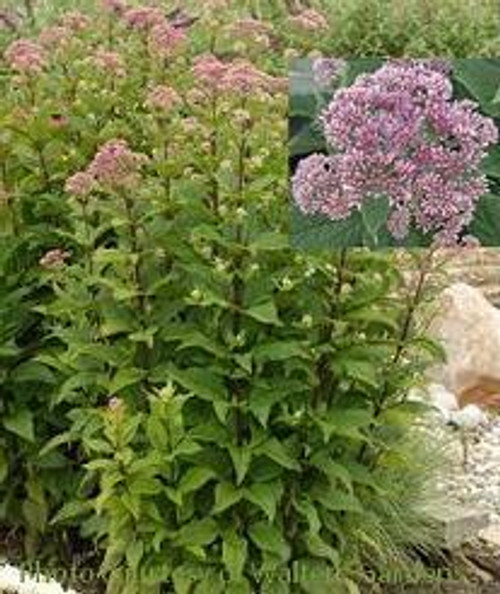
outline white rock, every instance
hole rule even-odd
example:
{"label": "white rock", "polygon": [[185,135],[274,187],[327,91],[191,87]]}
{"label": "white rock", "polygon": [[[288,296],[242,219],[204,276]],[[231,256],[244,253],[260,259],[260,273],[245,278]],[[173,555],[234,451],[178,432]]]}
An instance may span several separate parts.
{"label": "white rock", "polygon": [[480,290],[463,283],[455,283],[444,290],[437,300],[436,309],[437,313],[429,327],[429,333],[443,345],[447,356],[447,362],[434,367],[428,375],[431,380],[439,383],[455,394],[459,394],[464,390],[475,386],[478,380],[485,377],[494,382],[498,381],[500,387],[500,311],[489,303]]}
{"label": "white rock", "polygon": [[471,430],[469,429],[474,429],[486,423],[487,419],[485,414],[478,406],[471,404],[457,411],[452,411],[450,414],[450,420],[456,425],[461,428]]}

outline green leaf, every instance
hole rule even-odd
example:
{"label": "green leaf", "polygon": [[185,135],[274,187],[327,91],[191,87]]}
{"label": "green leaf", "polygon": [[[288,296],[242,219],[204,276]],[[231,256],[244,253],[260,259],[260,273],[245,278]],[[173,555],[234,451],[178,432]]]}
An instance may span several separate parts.
{"label": "green leaf", "polygon": [[500,196],[493,194],[485,194],[478,200],[474,218],[468,229],[470,233],[477,237],[483,246],[489,246],[496,247],[499,245],[500,229]]}
{"label": "green leaf", "polygon": [[247,543],[245,539],[238,536],[234,529],[230,529],[224,536],[222,546],[222,559],[232,581],[237,582],[243,578],[243,572],[247,557]]}
{"label": "green leaf", "polygon": [[299,501],[295,501],[294,504],[295,508],[307,519],[309,525],[309,529],[310,533],[315,534],[319,533],[321,529],[322,525],[316,508],[311,501],[308,496],[303,496]]}
{"label": "green leaf", "polygon": [[184,547],[201,546],[208,545],[216,539],[218,535],[218,530],[216,522],[211,518],[205,518],[201,520],[194,520],[183,526],[177,533],[175,541],[176,545]]}
{"label": "green leaf", "polygon": [[34,360],[30,360],[20,364],[11,371],[10,378],[14,383],[31,382],[50,384],[54,384],[56,380],[54,373],[45,365],[42,363]]}
{"label": "green leaf", "polygon": [[243,494],[240,490],[235,487],[233,483],[227,481],[218,483],[215,489],[215,502],[212,511],[213,514],[217,514],[222,512],[231,507],[242,498]]}
{"label": "green leaf", "polygon": [[365,512],[359,500],[355,495],[338,490],[312,489],[311,495],[328,510],[337,512],[340,511],[347,511],[359,513]]}
{"label": "green leaf", "polygon": [[265,512],[271,524],[274,520],[277,507],[279,504],[283,495],[283,487],[281,481],[274,481],[269,483],[256,483],[245,489],[245,498],[259,507]]}
{"label": "green leaf", "polygon": [[227,448],[231,457],[236,474],[237,485],[241,485],[245,477],[251,462],[252,452],[248,446],[239,446],[229,445]]}
{"label": "green leaf", "polygon": [[144,546],[143,541],[137,540],[132,542],[127,546],[126,553],[126,558],[129,569],[135,574],[137,571],[141,560],[144,555]]}
{"label": "green leaf", "polygon": [[500,85],[500,65],[498,60],[489,58],[484,59],[476,58],[454,60],[453,77],[461,83],[480,104],[482,111],[493,115],[499,115],[498,105],[494,103],[497,91]]}
{"label": "green leaf", "polygon": [[295,341],[274,341],[267,343],[262,343],[253,349],[253,355],[257,363],[269,360],[274,361],[278,361],[287,360],[293,357],[305,357],[306,355],[302,343]]}
{"label": "green leaf", "polygon": [[274,525],[264,521],[260,521],[251,525],[248,532],[251,539],[258,548],[262,551],[266,551],[275,554],[284,562],[288,561],[290,556],[291,551],[280,530]]}
{"label": "green leaf", "polygon": [[305,537],[305,541],[308,551],[315,557],[325,558],[330,561],[335,568],[338,568],[340,563],[340,556],[337,550],[328,544],[316,533],[307,533]]}
{"label": "green leaf", "polygon": [[379,231],[386,225],[390,210],[389,200],[385,197],[374,197],[364,203],[361,209],[361,219],[364,227],[365,239],[364,244],[374,248],[378,246],[379,242],[378,235]]}
{"label": "green leaf", "polygon": [[248,248],[252,253],[256,253],[260,251],[278,250],[285,249],[290,247],[289,239],[288,235],[273,231],[262,233],[258,236],[249,244]]}
{"label": "green leaf", "polygon": [[144,373],[142,370],[134,368],[126,368],[124,369],[119,369],[109,383],[108,388],[108,393],[110,396],[118,393],[126,388],[136,384],[142,380]]}
{"label": "green leaf", "polygon": [[43,457],[59,446],[65,444],[70,443],[72,439],[72,434],[68,431],[55,436],[46,443],[38,453],[39,458]]}
{"label": "green leaf", "polygon": [[191,492],[196,491],[199,489],[216,476],[215,472],[211,468],[203,467],[190,467],[180,480],[178,491],[185,495]]}
{"label": "green leaf", "polygon": [[300,466],[290,455],[284,445],[275,438],[270,438],[254,450],[255,455],[262,455],[268,457],[281,466],[290,470],[300,470]]}
{"label": "green leaf", "polygon": [[196,565],[192,563],[186,562],[175,569],[172,574],[173,583],[174,583],[175,594],[191,594],[193,586],[195,583],[203,579],[204,573],[200,565]]}
{"label": "green leaf", "polygon": [[55,514],[50,523],[53,524],[64,522],[89,513],[93,510],[93,505],[92,501],[76,501],[71,501],[63,505],[63,507]]}
{"label": "green leaf", "polygon": [[346,487],[348,491],[353,492],[353,488],[352,479],[348,468],[334,461],[327,452],[321,450],[313,455],[310,460],[310,463],[324,473],[334,486],[338,480]]}
{"label": "green leaf", "polygon": [[3,424],[5,429],[28,441],[33,442],[35,441],[34,428],[33,413],[26,409],[22,409],[3,419]]}
{"label": "green leaf", "polygon": [[252,413],[259,421],[263,427],[266,427],[272,407],[283,398],[283,394],[274,388],[263,386],[259,386],[257,385],[251,390],[249,398],[249,409]]}
{"label": "green leaf", "polygon": [[361,433],[359,429],[367,427],[373,422],[373,418],[369,410],[363,409],[343,409],[339,408],[328,412],[328,414],[322,417],[314,417],[323,432],[325,444],[329,442],[332,436],[348,438],[358,441],[368,441],[368,437]]}
{"label": "green leaf", "polygon": [[2,449],[0,449],[0,484],[4,482],[8,474],[9,470],[9,461],[5,451]]}
{"label": "green leaf", "polygon": [[195,586],[194,594],[223,594],[225,591],[225,586],[223,577],[219,573],[215,572],[210,572]]}
{"label": "green leaf", "polygon": [[259,304],[244,310],[243,311],[245,314],[254,319],[265,324],[281,326],[282,324],[279,319],[277,310],[274,301],[267,301],[267,302]]}
{"label": "green leaf", "polygon": [[226,395],[226,391],[223,380],[220,376],[205,368],[197,367],[182,369],[175,368],[173,365],[168,367],[168,375],[183,387],[197,396],[202,399],[210,401],[217,401],[224,400]]}
{"label": "green leaf", "polygon": [[245,577],[241,579],[236,581],[232,580],[227,583],[226,594],[252,594],[253,592],[252,588],[249,582]]}

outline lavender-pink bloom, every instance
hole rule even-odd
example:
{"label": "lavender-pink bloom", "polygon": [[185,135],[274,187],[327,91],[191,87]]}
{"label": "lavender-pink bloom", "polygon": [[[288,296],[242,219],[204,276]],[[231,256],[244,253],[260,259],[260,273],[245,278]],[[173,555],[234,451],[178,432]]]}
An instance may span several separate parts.
{"label": "lavender-pink bloom", "polygon": [[312,64],[312,70],[315,83],[321,88],[326,90],[330,88],[335,84],[348,64],[344,59],[328,58],[316,58]]}
{"label": "lavender-pink bloom", "polygon": [[179,105],[182,101],[180,95],[171,87],[164,85],[158,85],[149,90],[145,103],[148,108],[162,112],[168,112]]}
{"label": "lavender-pink bloom", "polygon": [[18,39],[10,44],[6,50],[4,56],[7,62],[12,69],[24,74],[39,74],[46,65],[46,56],[42,46],[28,39]]}
{"label": "lavender-pink bloom", "polygon": [[183,29],[174,27],[166,21],[163,23],[154,25],[151,30],[149,37],[149,49],[152,55],[162,58],[168,58],[182,46],[186,40],[186,35]]}
{"label": "lavender-pink bloom", "polygon": [[126,23],[132,28],[143,31],[146,31],[156,25],[160,25],[166,22],[166,18],[162,10],[158,7],[143,6],[126,10],[123,16]]}
{"label": "lavender-pink bloom", "polygon": [[[337,202],[330,199],[333,187],[350,212],[372,197],[387,196],[391,209],[388,224],[389,231],[400,240],[405,238],[412,223],[422,231],[433,235],[436,243],[447,245],[456,242],[467,225],[471,222],[477,201],[487,190],[486,178],[479,168],[489,146],[498,141],[498,132],[493,120],[478,113],[475,102],[453,100],[451,82],[442,72],[426,63],[390,62],[375,72],[359,76],[351,87],[339,89],[320,117],[326,139],[332,151],[328,174],[322,172],[315,183],[315,196],[324,198],[323,206],[315,202],[312,209],[303,199],[304,188],[311,188],[311,180],[296,172],[293,197],[305,212],[322,212],[333,219],[344,218],[344,211],[339,215]],[[312,170],[318,165],[317,156],[312,156],[299,164],[303,173],[309,160]]]}
{"label": "lavender-pink bloom", "polygon": [[104,187],[114,189],[126,188],[135,185],[139,179],[139,173],[141,168],[147,160],[147,156],[132,151],[125,140],[119,139],[113,139],[104,144],[99,150],[90,164],[87,171],[92,176]]}
{"label": "lavender-pink bloom", "polygon": [[79,198],[84,198],[90,194],[95,184],[95,181],[93,176],[87,172],[82,171],[76,173],[66,180],[65,189],[68,193]]}

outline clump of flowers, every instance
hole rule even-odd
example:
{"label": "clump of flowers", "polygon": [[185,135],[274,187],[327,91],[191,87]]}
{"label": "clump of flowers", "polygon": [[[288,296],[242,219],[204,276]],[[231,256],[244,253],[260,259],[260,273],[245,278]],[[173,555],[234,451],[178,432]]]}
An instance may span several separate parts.
{"label": "clump of flowers", "polygon": [[406,237],[412,224],[425,233],[432,233],[437,244],[453,244],[459,242],[461,233],[471,221],[477,201],[487,190],[487,180],[479,167],[488,147],[498,140],[498,131],[492,119],[477,113],[477,104],[468,100],[453,100],[451,81],[441,72],[423,63],[388,63],[374,73],[361,75],[352,86],[338,90],[319,118],[332,154],[327,156],[315,154],[301,161],[292,180],[292,192],[299,207],[306,213],[321,213],[334,220],[345,218],[373,197],[384,196],[388,198],[391,210],[387,229],[400,241]]}
{"label": "clump of flowers", "polygon": [[330,58],[322,58],[324,57],[315,59],[312,63],[312,70],[315,83],[321,88],[327,90],[331,88],[338,80],[344,71],[347,65],[346,61],[342,59]]}
{"label": "clump of flowers", "polygon": [[123,15],[127,8],[127,4],[122,0],[101,0],[100,5],[103,10],[111,14],[114,14],[119,16]]}
{"label": "clump of flowers", "polygon": [[152,55],[162,58],[168,58],[183,45],[186,40],[186,35],[183,29],[174,27],[166,21],[152,27],[149,37],[149,48]]}
{"label": "clump of flowers", "polygon": [[159,7],[141,6],[143,7],[131,8],[125,11],[123,15],[125,22],[132,28],[142,31],[146,31],[156,25],[160,25],[164,24],[166,20],[163,12]]}
{"label": "clump of flowers", "polygon": [[192,72],[199,86],[212,92],[226,92],[240,94],[247,94],[257,90],[272,90],[282,86],[282,81],[271,76],[261,71],[250,62],[246,60],[238,60],[228,63],[222,61],[210,54],[206,54],[197,58],[192,68]]}
{"label": "clump of flowers", "polygon": [[133,152],[126,141],[122,139],[114,139],[105,143],[98,151],[87,169],[87,173],[91,175],[98,183],[105,187],[117,189],[130,187],[135,185],[138,181],[140,168],[144,165],[147,160],[146,155]]}
{"label": "clump of flowers", "polygon": [[329,26],[327,18],[319,11],[312,9],[306,9],[296,15],[289,17],[289,21],[293,26],[306,31],[316,31],[328,29]]}
{"label": "clump of flowers", "polygon": [[91,193],[95,185],[95,179],[90,173],[83,171],[76,173],[66,180],[65,187],[66,192],[80,199],[85,198]]}
{"label": "clump of flowers", "polygon": [[63,15],[61,22],[62,26],[73,31],[77,32],[82,31],[88,28],[90,24],[90,19],[84,14],[78,11],[70,11]]}
{"label": "clump of flowers", "polygon": [[4,54],[5,60],[12,69],[23,74],[39,74],[47,64],[47,58],[43,47],[39,44],[28,39],[18,39],[9,45]]}
{"label": "clump of flowers", "polygon": [[122,77],[126,75],[125,65],[122,56],[118,53],[100,48],[95,53],[93,57],[93,62],[96,67],[110,75],[118,77]]}
{"label": "clump of flowers", "polygon": [[44,28],[40,33],[38,37],[39,43],[43,46],[49,48],[58,48],[64,45],[70,40],[71,32],[65,27],[55,25]]}
{"label": "clump of flowers", "polygon": [[148,92],[145,104],[147,108],[165,113],[170,111],[182,103],[180,95],[173,88],[166,85],[157,85]]}
{"label": "clump of flowers", "polygon": [[44,268],[48,270],[52,270],[62,268],[67,260],[72,254],[59,248],[54,249],[50,250],[40,259],[39,264]]}
{"label": "clump of flowers", "polygon": [[251,18],[244,18],[236,21],[226,27],[226,33],[232,38],[236,40],[242,39],[257,44],[262,47],[268,47],[270,43],[270,37],[273,32],[273,27],[271,23]]}

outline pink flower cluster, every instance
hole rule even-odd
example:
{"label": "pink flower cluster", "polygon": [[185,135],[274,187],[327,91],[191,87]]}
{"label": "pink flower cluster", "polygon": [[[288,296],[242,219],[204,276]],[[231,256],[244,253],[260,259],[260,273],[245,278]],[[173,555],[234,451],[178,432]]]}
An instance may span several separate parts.
{"label": "pink flower cluster", "polygon": [[55,248],[46,252],[39,262],[40,266],[48,270],[58,269],[64,266],[66,260],[71,257],[71,253],[63,250],[59,248]]}
{"label": "pink flower cluster", "polygon": [[152,55],[162,58],[169,58],[183,45],[186,40],[186,35],[183,29],[174,27],[165,20],[164,22],[154,25],[150,32],[148,42],[149,50]]}
{"label": "pink flower cluster", "polygon": [[85,171],[81,171],[76,173],[66,180],[65,189],[66,192],[80,199],[84,199],[91,193],[95,186],[95,179],[91,174]]}
{"label": "pink flower cluster", "polygon": [[39,43],[43,46],[49,48],[58,48],[66,44],[69,40],[71,36],[71,31],[65,27],[55,25],[47,27],[41,30],[38,37]]}
{"label": "pink flower cluster", "polygon": [[125,22],[132,28],[142,31],[147,31],[156,25],[161,25],[165,23],[166,19],[162,10],[158,7],[143,6],[135,8],[131,8],[125,11],[123,15]]}
{"label": "pink flower cluster", "polygon": [[329,26],[328,21],[322,13],[313,9],[306,9],[296,15],[289,17],[289,22],[296,27],[308,31],[315,31],[328,29]]}
{"label": "pink flower cluster", "polygon": [[337,81],[347,66],[347,62],[343,59],[329,58],[316,58],[312,64],[312,70],[315,83],[321,88],[326,90],[331,88]]}
{"label": "pink flower cluster", "polygon": [[192,68],[192,72],[199,86],[203,89],[207,89],[212,92],[228,92],[243,95],[248,94],[256,90],[280,90],[282,81],[263,72],[258,69],[250,62],[246,60],[237,60],[233,62],[227,63],[220,60],[212,54],[205,54],[200,56],[196,59]]}
{"label": "pink flower cluster", "polygon": [[47,60],[45,52],[42,46],[28,39],[18,39],[9,45],[4,54],[5,59],[11,68],[23,74],[39,74],[47,64]]}
{"label": "pink flower cluster", "polygon": [[268,47],[270,40],[270,36],[273,32],[273,27],[271,23],[251,18],[246,18],[234,22],[227,27],[226,30],[229,35],[236,40],[242,39]]}
{"label": "pink flower cluster", "polygon": [[498,141],[498,131],[493,121],[477,112],[477,105],[469,100],[453,100],[451,81],[442,73],[424,63],[388,63],[373,73],[360,75],[351,87],[339,89],[320,117],[326,139],[333,153],[329,155],[311,155],[300,162],[292,180],[292,193],[299,207],[306,213],[320,213],[334,220],[345,218],[372,197],[383,196],[388,198],[391,210],[388,226],[390,233],[400,241],[406,237],[412,224],[425,233],[432,233],[435,243],[444,245],[458,243],[464,228],[471,222],[477,201],[487,190],[487,181],[479,166],[489,146]]}
{"label": "pink flower cluster", "polygon": [[164,85],[157,85],[150,90],[146,99],[145,105],[150,109],[165,113],[170,111],[182,103],[180,95],[171,87]]}
{"label": "pink flower cluster", "polygon": [[127,4],[122,0],[101,0],[100,5],[103,10],[111,14],[116,14],[114,15],[122,16],[125,12],[127,8]]}
{"label": "pink flower cluster", "polygon": [[121,77],[125,76],[126,73],[124,61],[120,54],[100,48],[95,53],[92,60],[94,65],[99,69],[112,76]]}
{"label": "pink flower cluster", "polygon": [[145,154],[133,152],[126,141],[122,139],[114,139],[105,143],[98,151],[86,170],[78,172],[68,179],[65,186],[67,192],[79,198],[87,196],[97,184],[106,189],[117,190],[135,186],[139,180],[139,173],[141,168],[148,160]]}
{"label": "pink flower cluster", "polygon": [[90,23],[89,17],[79,11],[71,11],[64,14],[61,20],[62,26],[75,32],[82,31],[89,27]]}

